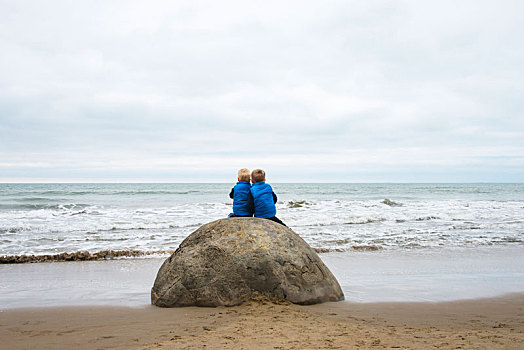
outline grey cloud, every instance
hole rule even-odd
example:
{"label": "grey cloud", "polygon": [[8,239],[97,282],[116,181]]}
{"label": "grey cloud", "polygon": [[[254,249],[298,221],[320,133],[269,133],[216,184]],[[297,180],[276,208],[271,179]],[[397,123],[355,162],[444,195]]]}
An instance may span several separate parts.
{"label": "grey cloud", "polygon": [[[56,177],[77,176],[83,171],[61,171],[53,158],[71,157],[81,162],[107,152],[105,160],[162,158],[165,164],[184,154],[206,161],[222,159],[233,167],[238,162],[270,155],[280,160],[274,165],[284,169],[285,159],[308,159],[291,162],[295,168],[309,171],[312,178],[346,179],[348,173],[385,181],[403,180],[403,173],[418,174],[418,180],[469,178],[486,148],[494,158],[510,151],[510,161],[483,159],[485,170],[480,171],[486,181],[493,178],[498,163],[515,180],[524,153],[523,134],[524,53],[518,44],[524,32],[520,18],[524,5],[516,1],[478,1],[426,3],[413,1],[341,2],[269,2],[262,4],[230,2],[192,2],[78,1],[21,2],[3,1],[0,5],[0,147],[15,157],[0,168],[10,179],[17,176],[16,158],[37,162],[35,151],[44,152],[47,163],[56,165]],[[388,158],[381,156],[360,175],[354,167],[320,171],[309,168],[310,162],[326,167],[344,159],[343,151],[359,150],[365,159],[372,159],[384,149],[399,150],[404,148],[413,153],[414,164],[402,159],[397,168],[380,162]],[[432,157],[451,158],[432,174],[422,171],[434,148],[442,145],[455,151]],[[134,170],[136,177],[166,177],[163,166],[154,163],[150,172]],[[457,159],[467,163],[463,169],[455,167]],[[53,169],[42,171],[42,176],[52,177]],[[119,176],[118,162],[110,176]],[[180,173],[193,170],[188,164]],[[25,172],[20,162],[20,177]]]}

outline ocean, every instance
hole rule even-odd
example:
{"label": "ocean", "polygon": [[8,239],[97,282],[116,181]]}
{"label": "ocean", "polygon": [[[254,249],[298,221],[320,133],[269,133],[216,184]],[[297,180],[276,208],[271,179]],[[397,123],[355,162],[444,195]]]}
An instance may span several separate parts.
{"label": "ocean", "polygon": [[[524,184],[324,184],[316,183],[300,184],[278,183],[271,185],[278,196],[277,216],[319,252],[328,252],[435,249],[450,249],[462,247],[524,246]],[[234,184],[178,184],[0,184],[0,256],[15,256],[72,253],[83,251],[94,253],[106,250],[120,250],[123,256],[136,255],[136,251],[154,255],[165,255],[176,249],[183,239],[203,224],[227,216],[232,210],[232,201],[227,195]]]}
{"label": "ocean", "polygon": [[[322,259],[338,280],[348,302],[407,301],[441,301],[489,297],[511,293],[524,293],[524,184],[271,184],[279,197],[276,215],[318,251]],[[109,258],[106,252],[95,256],[99,260],[67,263],[0,264],[0,309],[20,307],[78,305],[108,305],[143,306],[149,304],[150,290],[159,267],[172,250],[176,249],[183,239],[203,224],[226,216],[232,211],[232,201],[228,196],[232,184],[0,184],[0,258],[2,262],[36,254],[34,261],[42,261],[45,255],[95,253],[110,250],[118,251],[119,258]]]}

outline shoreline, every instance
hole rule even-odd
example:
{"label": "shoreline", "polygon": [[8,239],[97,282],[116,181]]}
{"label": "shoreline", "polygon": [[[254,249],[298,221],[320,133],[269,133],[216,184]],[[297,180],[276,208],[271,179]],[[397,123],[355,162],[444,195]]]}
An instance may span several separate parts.
{"label": "shoreline", "polygon": [[[411,302],[424,301],[435,302],[494,297],[510,293],[524,292],[524,258],[521,247],[463,249],[392,251],[368,251],[318,254],[337,279],[348,301],[361,303],[378,302]],[[52,306],[144,306],[150,304],[150,291],[158,271],[166,256],[145,258],[63,262],[51,262],[32,264],[0,264],[0,273],[2,280],[0,287],[0,310],[10,308]]]}
{"label": "shoreline", "polygon": [[[345,295],[345,299],[350,302],[406,302],[427,301],[434,302],[493,297],[511,293],[524,292],[524,256],[520,247],[503,248],[407,251],[366,251],[347,253],[326,253],[318,254],[337,279]],[[106,306],[144,306],[150,304],[150,291],[157,273],[165,257],[43,263],[31,264],[0,264],[0,274],[3,278],[0,287],[0,309],[24,307],[97,305]]]}
{"label": "shoreline", "polygon": [[201,348],[221,349],[228,348],[249,349],[255,344],[261,349],[324,348],[405,348],[412,349],[433,347],[454,348],[516,349],[524,343],[524,293],[514,293],[498,297],[445,302],[386,302],[374,303],[336,302],[305,306],[261,300],[251,301],[235,307],[198,308],[192,307],[165,309],[149,306],[138,307],[86,306],[17,308],[0,311],[0,337],[5,347],[12,349],[35,348],[47,349],[74,347],[78,349],[107,348],[123,349],[134,348],[141,349],[174,348],[178,349]]}
{"label": "shoreline", "polygon": [[436,348],[519,349],[524,342],[524,272],[521,268],[524,261],[520,247],[507,248],[360,252],[354,253],[327,253],[319,255],[338,280],[347,297],[345,301],[305,306],[261,300],[251,301],[235,307],[202,308],[194,307],[163,309],[150,305],[150,290],[157,272],[165,258],[148,258],[4,265],[0,265],[3,282],[0,286],[0,338],[7,349],[54,349],[58,348],[169,349],[252,349],[254,344],[260,349],[400,348],[407,349]]}

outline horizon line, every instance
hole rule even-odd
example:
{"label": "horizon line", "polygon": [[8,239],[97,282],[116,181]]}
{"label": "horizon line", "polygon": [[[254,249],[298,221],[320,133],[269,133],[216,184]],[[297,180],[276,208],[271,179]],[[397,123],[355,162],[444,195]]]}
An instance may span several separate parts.
{"label": "horizon line", "polygon": [[[269,183],[280,184],[524,184],[524,182],[515,182],[480,181],[463,182],[457,181],[378,181],[299,181],[265,181]],[[236,183],[236,181],[200,181],[196,182],[180,181],[90,181],[26,181],[12,181],[4,182],[0,181],[0,185],[15,184],[227,184]]]}

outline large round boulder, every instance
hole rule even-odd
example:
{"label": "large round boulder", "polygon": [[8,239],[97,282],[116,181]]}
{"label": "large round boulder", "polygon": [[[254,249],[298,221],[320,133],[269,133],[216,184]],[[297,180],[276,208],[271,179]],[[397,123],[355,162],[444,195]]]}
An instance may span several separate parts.
{"label": "large round boulder", "polygon": [[215,221],[202,226],[186,238],[179,247],[163,264],[159,270],[151,292],[152,304],[163,307],[192,306],[231,306],[240,304],[256,295],[262,295],[272,298],[284,299],[299,304],[311,304],[329,301],[344,300],[344,295],[336,279],[314,251],[307,243],[289,228],[269,220],[254,218],[228,218]]}

